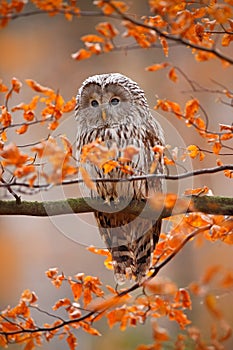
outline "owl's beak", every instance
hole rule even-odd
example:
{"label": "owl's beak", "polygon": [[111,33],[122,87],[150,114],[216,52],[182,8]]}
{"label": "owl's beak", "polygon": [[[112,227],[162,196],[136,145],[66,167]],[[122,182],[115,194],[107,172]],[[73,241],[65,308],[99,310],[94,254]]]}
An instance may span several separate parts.
{"label": "owl's beak", "polygon": [[105,109],[102,109],[102,118],[105,122],[106,120],[106,113]]}

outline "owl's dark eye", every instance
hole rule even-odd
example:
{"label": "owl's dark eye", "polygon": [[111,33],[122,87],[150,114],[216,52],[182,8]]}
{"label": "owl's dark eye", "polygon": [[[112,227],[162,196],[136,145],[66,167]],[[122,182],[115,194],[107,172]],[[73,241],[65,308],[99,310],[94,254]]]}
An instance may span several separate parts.
{"label": "owl's dark eye", "polygon": [[91,102],[91,106],[94,107],[98,107],[99,105],[98,101],[96,100],[92,100]]}
{"label": "owl's dark eye", "polygon": [[119,104],[120,100],[119,98],[113,97],[110,101],[111,105],[115,106]]}

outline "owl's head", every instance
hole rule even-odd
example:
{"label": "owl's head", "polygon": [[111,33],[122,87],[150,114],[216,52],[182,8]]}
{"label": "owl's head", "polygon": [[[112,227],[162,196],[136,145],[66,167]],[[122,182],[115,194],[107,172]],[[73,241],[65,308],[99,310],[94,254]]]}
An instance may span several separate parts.
{"label": "owl's head", "polygon": [[88,78],[84,81],[78,92],[77,99],[76,116],[78,122],[94,126],[109,125],[116,123],[127,123],[140,114],[141,115],[140,111],[144,110],[144,116],[146,111],[148,110],[148,105],[143,90],[139,87],[137,83],[123,75],[118,73],[95,75]]}

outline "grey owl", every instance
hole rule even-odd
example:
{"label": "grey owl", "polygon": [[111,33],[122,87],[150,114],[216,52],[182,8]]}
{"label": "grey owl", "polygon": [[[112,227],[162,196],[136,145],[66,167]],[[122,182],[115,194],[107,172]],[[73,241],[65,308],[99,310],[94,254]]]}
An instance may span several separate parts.
{"label": "grey owl", "polygon": [[[152,147],[158,145],[164,145],[163,129],[151,114],[143,91],[136,82],[118,73],[111,73],[92,76],[86,79],[81,86],[78,92],[77,98],[76,117],[78,129],[77,136],[77,159],[80,160],[81,151],[83,146],[98,139],[102,139],[107,147],[117,146],[116,158],[121,157],[124,149],[129,145],[133,145],[139,150],[130,164],[134,171],[134,175],[142,175],[149,174],[155,155]],[[124,283],[126,279],[134,277],[138,282],[142,281],[150,267],[152,254],[160,234],[160,220],[127,214],[122,211],[114,212],[94,212],[101,236],[112,255],[115,279],[119,284]],[[91,197],[99,197],[108,202],[116,202],[122,199],[130,203],[131,200],[146,200],[152,191],[162,192],[163,188],[162,182],[159,178],[147,180],[123,182],[109,182],[97,183],[97,192],[86,188],[86,194]],[[90,163],[86,163],[85,167],[92,178],[124,178],[129,176],[117,168],[106,174],[102,169]],[[157,164],[156,173],[164,173],[162,157]]]}

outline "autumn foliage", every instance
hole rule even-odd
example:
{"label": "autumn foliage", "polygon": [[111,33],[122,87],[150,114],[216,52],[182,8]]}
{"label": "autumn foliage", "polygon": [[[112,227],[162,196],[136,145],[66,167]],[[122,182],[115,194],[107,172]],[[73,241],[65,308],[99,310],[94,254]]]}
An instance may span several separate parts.
{"label": "autumn foliage", "polygon": [[[175,350],[191,349],[206,350],[222,350],[226,341],[232,338],[232,327],[219,307],[217,298],[213,292],[213,286],[223,293],[233,291],[233,270],[223,268],[218,262],[201,273],[199,279],[184,287],[171,280],[157,277],[158,272],[176,256],[188,242],[194,239],[197,250],[204,241],[208,243],[218,241],[228,245],[233,245],[233,221],[231,216],[211,215],[198,212],[189,197],[210,194],[208,187],[185,190],[186,198],[179,199],[175,193],[152,195],[149,201],[151,208],[157,211],[165,209],[173,210],[174,215],[164,219],[170,221],[170,232],[162,232],[153,256],[153,267],[141,285],[134,283],[127,289],[116,289],[102,283],[98,277],[79,273],[74,276],[66,276],[55,268],[49,268],[45,275],[56,289],[65,284],[69,286],[72,297],[59,299],[49,311],[41,309],[36,292],[25,289],[21,295],[18,304],[13,307],[7,306],[0,314],[0,347],[6,347],[12,343],[24,343],[24,350],[30,350],[57,336],[61,339],[65,339],[69,348],[74,350],[78,344],[77,329],[99,337],[98,320],[105,319],[110,329],[116,325],[122,330],[151,321],[153,343],[148,345],[138,345],[137,350],[159,350],[172,343]],[[202,92],[218,96],[218,101],[232,109],[233,90],[216,82],[216,89],[209,89],[192,80],[182,69],[167,59],[174,44],[186,46],[197,62],[220,60],[223,68],[227,70],[233,64],[233,60],[229,53],[233,39],[233,1],[201,1],[149,0],[150,15],[139,17],[130,13],[130,1],[93,1],[94,15],[103,17],[92,32],[81,37],[82,47],[70,54],[76,62],[100,55],[121,50],[161,48],[164,56],[163,62],[153,62],[144,69],[153,75],[162,70],[171,83],[178,84],[182,78],[190,86],[191,96],[183,103],[158,97],[154,109],[186,125],[188,132],[196,132],[205,144],[205,148],[192,143],[181,149],[169,145],[153,147],[154,160],[149,173],[143,177],[155,176],[158,159],[163,156],[167,172],[163,177],[173,179],[171,173],[188,159],[200,161],[200,169],[207,154],[214,156],[217,170],[224,170],[223,175],[229,179],[233,179],[233,166],[225,164],[224,155],[233,156],[233,128],[231,123],[219,123],[213,131],[208,113],[201,104],[195,93]],[[75,97],[65,100],[62,93],[28,78],[22,81],[15,77],[9,82],[0,80],[0,91],[2,104],[0,108],[0,184],[20,203],[20,196],[27,188],[31,193],[57,186],[83,182],[94,191],[98,179],[92,179],[83,165],[90,162],[107,174],[117,168],[125,174],[125,180],[138,180],[131,164],[140,150],[130,144],[122,152],[122,156],[117,158],[116,146],[108,147],[102,139],[83,146],[80,168],[76,165],[75,150],[71,142],[65,135],[51,136],[68,114],[74,112],[76,102]],[[77,1],[45,0],[31,0],[34,10],[28,10],[26,2],[20,0],[4,1],[0,2],[0,26],[2,30],[15,19],[25,15],[46,14],[52,16],[63,15],[68,22],[89,14],[79,7]],[[195,298],[200,298],[213,321],[209,331],[209,339],[204,339],[202,332],[191,320],[192,305]],[[29,133],[33,126],[46,128],[47,133],[44,139],[21,147],[11,140],[12,132],[20,136]],[[180,329],[175,339],[167,330],[159,325],[161,317],[176,322]],[[105,257],[104,267],[112,270],[111,254],[106,250],[88,247],[90,252]],[[22,89],[31,89],[33,96],[30,101],[13,104],[13,97],[20,94]],[[33,314],[46,314],[55,321],[38,324]],[[133,43],[123,47],[117,44],[119,38],[129,40]],[[175,206],[179,206],[179,215],[175,215]],[[81,180],[76,177],[78,172],[83,176]],[[58,316],[61,309],[64,317]]]}

